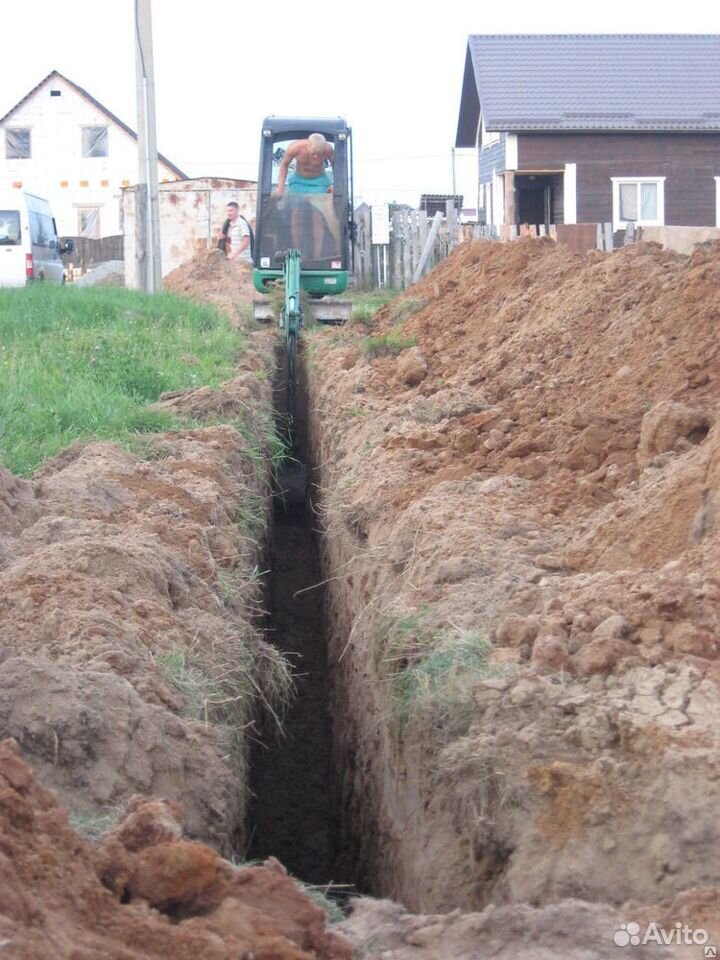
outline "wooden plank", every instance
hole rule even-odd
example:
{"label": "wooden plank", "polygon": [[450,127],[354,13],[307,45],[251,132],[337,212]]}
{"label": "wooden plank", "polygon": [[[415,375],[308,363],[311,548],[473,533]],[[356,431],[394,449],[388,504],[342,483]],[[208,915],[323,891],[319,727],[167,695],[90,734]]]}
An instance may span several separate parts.
{"label": "wooden plank", "polygon": [[421,277],[432,252],[442,219],[442,214],[439,210],[435,215],[417,268],[413,277],[413,282],[417,282]]}
{"label": "wooden plank", "polygon": [[405,285],[410,286],[410,279],[413,275],[419,255],[417,252],[417,224],[416,211],[407,211],[407,239],[406,243],[407,247],[405,261],[405,268],[406,272],[405,281]]}
{"label": "wooden plank", "polygon": [[402,289],[402,247],[403,243],[402,230],[402,219],[401,212],[397,210],[392,213],[392,230],[390,248],[390,259],[391,287],[395,289]]}
{"label": "wooden plank", "polygon": [[402,260],[403,280],[403,289],[406,289],[411,283],[412,272],[411,265],[411,240],[410,233],[412,226],[408,211],[403,211],[403,254]]}
{"label": "wooden plank", "polygon": [[452,251],[457,244],[458,240],[458,219],[457,208],[453,200],[446,200],[447,243],[448,253]]}
{"label": "wooden plank", "polygon": [[612,227],[612,223],[607,222],[603,224],[604,238],[604,248],[606,252],[612,252],[614,248],[614,236]]}
{"label": "wooden plank", "polygon": [[420,245],[420,257],[424,249],[428,233],[428,218],[425,210],[420,210],[418,213],[419,241]]}

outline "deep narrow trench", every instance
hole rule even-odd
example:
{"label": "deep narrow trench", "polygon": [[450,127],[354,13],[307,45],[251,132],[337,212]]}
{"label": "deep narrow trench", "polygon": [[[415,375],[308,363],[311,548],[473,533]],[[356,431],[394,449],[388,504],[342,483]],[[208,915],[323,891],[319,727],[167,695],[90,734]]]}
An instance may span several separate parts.
{"label": "deep narrow trench", "polygon": [[[265,721],[251,755],[248,859],[278,858],[292,874],[305,882],[320,884],[341,881],[334,873],[337,852],[335,847],[333,739],[324,615],[324,594],[318,546],[313,531],[312,515],[303,496],[307,447],[303,411],[304,392],[299,385],[292,453],[295,459],[279,478],[279,486],[291,492],[275,496],[273,533],[269,551],[268,618],[268,640],[288,656],[294,666],[296,693],[284,719],[282,735],[271,721]],[[284,379],[275,384],[276,415],[281,431],[287,422],[287,396]]]}

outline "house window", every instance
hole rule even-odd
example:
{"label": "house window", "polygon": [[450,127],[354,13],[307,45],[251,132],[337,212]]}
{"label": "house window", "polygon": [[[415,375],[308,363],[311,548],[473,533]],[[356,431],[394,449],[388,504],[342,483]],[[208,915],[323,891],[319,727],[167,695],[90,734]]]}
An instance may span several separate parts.
{"label": "house window", "polygon": [[87,238],[100,239],[100,207],[83,207],[78,209],[78,236]]}
{"label": "house window", "polygon": [[613,226],[615,230],[624,229],[630,223],[640,226],[664,225],[664,177],[657,178],[612,178],[613,192]]}
{"label": "house window", "polygon": [[6,129],[6,159],[27,159],[31,157],[31,132],[29,128],[21,129]]}
{"label": "house window", "polygon": [[108,157],[108,129],[106,126],[82,127],[82,156],[86,158]]}

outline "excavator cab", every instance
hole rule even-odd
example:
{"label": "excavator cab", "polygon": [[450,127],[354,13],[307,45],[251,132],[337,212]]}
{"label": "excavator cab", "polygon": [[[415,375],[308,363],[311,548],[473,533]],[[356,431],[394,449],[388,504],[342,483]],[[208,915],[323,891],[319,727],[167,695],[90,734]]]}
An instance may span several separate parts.
{"label": "excavator cab", "polygon": [[[315,319],[337,322],[344,320],[345,305],[323,309],[320,299],[340,294],[347,288],[351,262],[352,219],[351,130],[343,118],[290,118],[270,116],[265,119],[262,125],[254,251],[254,287],[260,293],[267,293],[269,285],[283,280],[285,259],[289,251],[297,251],[300,289],[311,297]],[[277,195],[281,166],[287,151],[296,141],[308,139],[313,134],[322,134],[333,153],[325,160],[323,173],[312,182],[296,176],[291,164],[286,186],[282,196]],[[262,315],[256,304],[255,315]]]}

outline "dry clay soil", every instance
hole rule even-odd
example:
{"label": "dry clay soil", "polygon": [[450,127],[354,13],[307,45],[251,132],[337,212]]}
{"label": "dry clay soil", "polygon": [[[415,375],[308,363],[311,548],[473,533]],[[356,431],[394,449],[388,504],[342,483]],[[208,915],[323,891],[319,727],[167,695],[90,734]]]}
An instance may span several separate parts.
{"label": "dry clay soil", "polygon": [[[720,250],[707,246],[684,258],[649,244],[582,258],[548,241],[466,245],[366,325],[307,332],[304,348],[308,427],[322,528],[342,828],[358,883],[384,899],[358,899],[348,919],[333,928],[274,860],[252,869],[224,859],[244,848],[247,742],[238,735],[260,712],[278,660],[262,631],[255,571],[263,559],[271,496],[264,459],[278,346],[272,331],[247,332],[237,377],[222,388],[163,398],[163,404],[208,420],[206,428],[152,437],[142,457],[106,443],[75,447],[49,462],[28,482],[0,470],[0,714],[0,771],[0,947],[12,958],[341,958],[355,952],[366,959],[614,957],[613,934],[630,921],[704,929],[719,944],[720,656],[720,429],[717,425],[720,369]],[[487,676],[457,685],[465,722],[456,727],[431,704],[399,722],[392,693],[394,671],[412,664],[421,640],[450,630],[491,640]],[[212,251],[170,276],[170,289],[220,306],[237,326],[253,293],[246,275]],[[700,957],[701,946],[625,946],[622,956]],[[392,332],[404,337],[405,348],[378,356],[367,338]],[[191,703],[192,670],[212,681],[198,703]],[[85,835],[105,817],[115,824],[93,843]],[[408,643],[400,668],[388,651],[399,639]]]}

